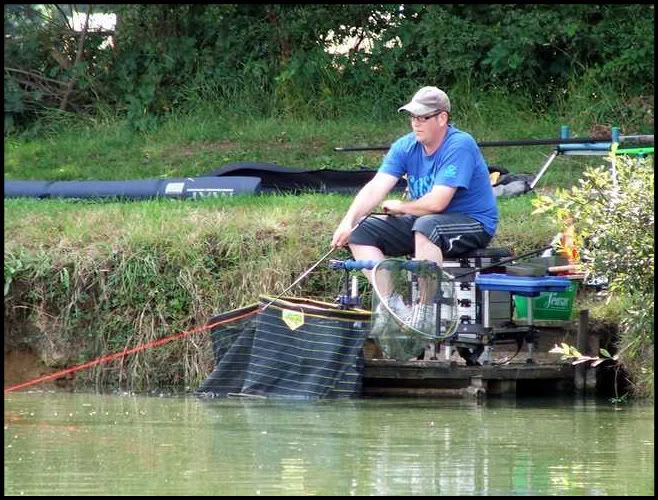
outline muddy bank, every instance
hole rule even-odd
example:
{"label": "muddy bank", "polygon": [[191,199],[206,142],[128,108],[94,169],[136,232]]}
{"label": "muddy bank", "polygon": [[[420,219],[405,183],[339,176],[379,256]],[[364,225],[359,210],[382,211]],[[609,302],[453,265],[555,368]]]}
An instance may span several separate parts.
{"label": "muddy bank", "polygon": [[[4,352],[4,386],[8,387],[38,378],[58,371],[58,369],[49,367],[35,354],[31,350],[13,350]],[[32,387],[39,390],[74,390],[74,375],[70,374],[57,379],[43,382]]]}

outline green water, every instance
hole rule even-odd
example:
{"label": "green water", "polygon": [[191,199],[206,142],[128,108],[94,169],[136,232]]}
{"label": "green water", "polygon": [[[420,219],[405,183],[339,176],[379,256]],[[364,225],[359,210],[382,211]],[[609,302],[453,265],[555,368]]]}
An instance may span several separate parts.
{"label": "green water", "polygon": [[635,404],[615,407],[606,401],[580,400],[490,400],[480,404],[461,400],[389,399],[310,403],[291,403],[245,400],[199,400],[193,397],[160,397],[35,392],[4,395],[4,494],[13,495],[362,495],[654,495],[654,406]]}

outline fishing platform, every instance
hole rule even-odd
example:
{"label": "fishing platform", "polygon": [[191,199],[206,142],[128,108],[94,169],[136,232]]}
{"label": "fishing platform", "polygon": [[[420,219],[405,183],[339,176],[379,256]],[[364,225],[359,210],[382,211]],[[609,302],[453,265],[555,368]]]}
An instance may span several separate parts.
{"label": "fishing platform", "polygon": [[573,394],[579,392],[595,392],[597,382],[594,371],[583,372],[569,362],[560,360],[560,355],[547,353],[553,345],[563,343],[576,344],[574,337],[579,335],[582,330],[575,321],[545,322],[537,327],[539,339],[531,362],[526,358],[527,354],[516,353],[514,349],[499,348],[490,353],[491,361],[470,366],[455,352],[445,360],[446,346],[437,346],[434,359],[424,359],[403,361],[383,359],[372,339],[367,339],[364,347],[365,365],[362,393],[363,397],[455,397],[478,398],[490,396],[539,396]]}
{"label": "fishing platform", "polygon": [[368,397],[468,397],[533,395],[538,396],[573,392],[575,368],[567,363],[543,363],[529,364],[519,363],[500,365],[466,366],[458,364],[454,361],[422,360],[404,362],[382,359],[366,359],[362,396]]}

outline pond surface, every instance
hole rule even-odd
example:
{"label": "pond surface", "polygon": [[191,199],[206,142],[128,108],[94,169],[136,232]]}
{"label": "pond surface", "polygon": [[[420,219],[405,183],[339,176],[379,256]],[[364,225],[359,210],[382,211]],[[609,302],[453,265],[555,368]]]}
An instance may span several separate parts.
{"label": "pond surface", "polygon": [[465,400],[415,399],[369,399],[344,401],[295,403],[255,400],[200,400],[193,396],[165,397],[39,392],[5,394],[4,407],[4,495],[460,495],[654,495],[654,406],[638,403],[615,406],[606,400],[548,399],[489,400],[479,404]]}

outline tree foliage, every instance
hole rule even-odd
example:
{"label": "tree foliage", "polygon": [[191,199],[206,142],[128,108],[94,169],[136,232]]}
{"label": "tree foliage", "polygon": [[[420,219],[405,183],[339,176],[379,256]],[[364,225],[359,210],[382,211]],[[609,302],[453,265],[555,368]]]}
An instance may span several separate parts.
{"label": "tree foliage", "polygon": [[[420,84],[434,83],[447,88],[467,82],[477,88],[502,88],[532,96],[538,107],[548,106],[563,97],[573,76],[586,74],[633,97],[653,95],[653,56],[654,6],[639,4],[624,5],[508,4],[479,5],[369,4],[325,5],[321,4],[135,4],[90,6],[93,11],[115,12],[118,24],[112,34],[89,30],[84,37],[71,27],[67,14],[73,8],[58,4],[20,4],[5,7],[5,128],[31,120],[44,108],[61,107],[66,87],[70,89],[64,109],[81,112],[103,104],[128,117],[137,128],[146,128],[159,116],[186,105],[204,102],[209,96],[221,100],[247,99],[261,103],[257,111],[267,113],[311,113],[321,116],[394,105]],[[348,50],[337,55],[326,50],[334,43],[345,43]],[[111,34],[112,45],[103,44]]]}

